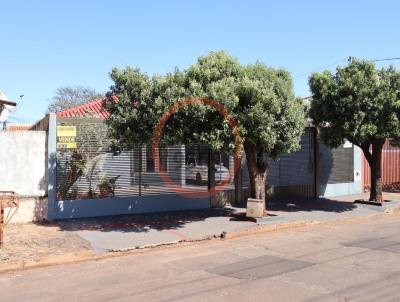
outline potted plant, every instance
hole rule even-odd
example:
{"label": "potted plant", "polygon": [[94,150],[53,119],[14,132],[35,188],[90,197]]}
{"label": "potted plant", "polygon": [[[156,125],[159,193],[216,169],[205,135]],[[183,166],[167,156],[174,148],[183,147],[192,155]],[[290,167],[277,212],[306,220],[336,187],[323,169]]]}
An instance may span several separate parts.
{"label": "potted plant", "polygon": [[101,176],[98,186],[99,192],[99,197],[105,197],[114,196],[116,182],[120,175],[119,175],[115,177],[109,177],[105,174]]}
{"label": "potted plant", "polygon": [[103,176],[100,180],[99,184],[98,185],[99,193],[99,197],[103,198],[106,197],[110,196],[111,193],[112,195],[114,190],[112,182],[110,178],[106,176]]}

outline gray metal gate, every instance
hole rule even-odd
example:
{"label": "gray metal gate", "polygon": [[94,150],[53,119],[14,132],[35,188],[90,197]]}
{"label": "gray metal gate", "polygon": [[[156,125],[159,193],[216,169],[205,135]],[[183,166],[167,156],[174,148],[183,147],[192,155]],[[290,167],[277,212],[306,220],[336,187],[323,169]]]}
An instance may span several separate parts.
{"label": "gray metal gate", "polygon": [[[276,160],[268,159],[268,172],[266,181],[267,191],[267,198],[276,198],[276,199],[293,197],[302,198],[310,198],[315,196],[315,156],[314,133],[313,129],[308,128],[302,137],[300,143],[301,149],[295,152],[281,156]],[[242,176],[243,186],[246,190],[249,186],[249,178],[246,164],[244,164]]]}
{"label": "gray metal gate", "polygon": [[155,161],[150,146],[144,146],[116,152],[110,149],[111,141],[107,136],[107,128],[103,120],[95,118],[57,118],[58,129],[65,129],[60,127],[72,126],[76,131],[76,136],[72,139],[64,138],[58,135],[58,140],[56,156],[57,164],[57,218],[82,217],[131,213],[136,213],[205,208],[210,207],[210,198],[207,185],[208,177],[208,148],[204,146],[161,146],[158,150],[159,161]]}

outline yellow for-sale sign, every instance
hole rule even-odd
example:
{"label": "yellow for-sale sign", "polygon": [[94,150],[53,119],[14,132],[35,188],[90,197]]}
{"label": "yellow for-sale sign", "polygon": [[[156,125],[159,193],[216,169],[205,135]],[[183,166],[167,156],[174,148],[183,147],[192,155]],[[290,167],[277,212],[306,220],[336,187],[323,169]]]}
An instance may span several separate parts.
{"label": "yellow for-sale sign", "polygon": [[57,148],[60,149],[73,149],[77,148],[76,139],[75,141],[76,135],[76,127],[74,126],[57,126]]}

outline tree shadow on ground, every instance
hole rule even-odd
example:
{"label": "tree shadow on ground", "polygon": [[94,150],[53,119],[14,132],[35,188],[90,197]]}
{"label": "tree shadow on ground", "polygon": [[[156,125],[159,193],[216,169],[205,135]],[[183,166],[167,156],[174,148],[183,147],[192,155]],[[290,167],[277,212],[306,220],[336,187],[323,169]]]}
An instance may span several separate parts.
{"label": "tree shadow on ground", "polygon": [[[229,221],[244,221],[248,220],[245,216],[245,209],[236,207],[223,207],[225,208],[192,210],[171,212],[144,214],[123,215],[103,217],[74,219],[58,221],[58,224],[63,231],[88,231],[111,232],[128,232],[145,233],[154,230],[160,231],[165,230],[177,230],[193,222],[200,222],[210,218],[229,218]],[[351,202],[327,199],[311,199],[297,200],[291,199],[289,200],[275,200],[267,202],[267,207],[268,215],[272,218],[282,216],[284,219],[284,214],[279,214],[276,212],[309,212],[314,211],[340,213],[346,212],[354,210],[357,206]]]}
{"label": "tree shadow on ground", "polygon": [[102,217],[92,218],[85,218],[65,220],[57,222],[62,230],[69,231],[83,231],[118,232],[148,232],[151,230],[156,230],[160,231],[165,230],[172,230],[182,228],[187,224],[193,222],[205,221],[207,218],[220,217],[231,217],[235,215],[236,209],[228,207],[227,208],[211,209],[190,210],[171,212],[144,214],[122,215]]}
{"label": "tree shadow on ground", "polygon": [[[353,202],[329,199],[325,198],[315,198],[313,199],[271,199],[267,201],[267,213],[268,217],[273,218],[283,219],[285,215],[284,213],[296,212],[298,213],[305,212],[303,213],[312,212],[340,213],[349,212],[355,210],[358,206]],[[244,213],[236,213],[235,218],[231,218],[231,221],[242,221],[247,219]]]}
{"label": "tree shadow on ground", "polygon": [[267,202],[267,209],[270,211],[295,212],[309,212],[313,211],[330,212],[341,213],[351,211],[358,207],[353,202],[337,200],[325,198],[318,198],[316,199],[300,199],[272,200],[269,202]]}

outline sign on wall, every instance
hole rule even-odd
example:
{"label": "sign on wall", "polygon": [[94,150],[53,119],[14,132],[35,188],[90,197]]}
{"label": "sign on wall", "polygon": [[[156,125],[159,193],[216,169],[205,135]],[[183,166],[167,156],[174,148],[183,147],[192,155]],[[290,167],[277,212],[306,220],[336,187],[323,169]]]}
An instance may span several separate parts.
{"label": "sign on wall", "polygon": [[77,148],[76,140],[76,127],[74,126],[57,126],[57,149],[73,149]]}

